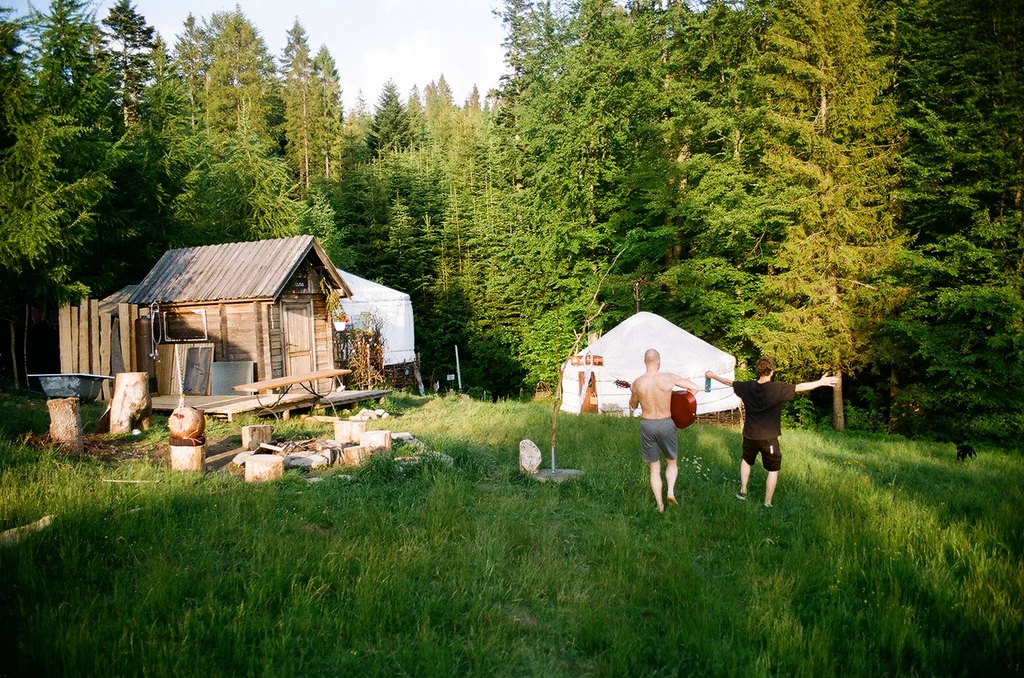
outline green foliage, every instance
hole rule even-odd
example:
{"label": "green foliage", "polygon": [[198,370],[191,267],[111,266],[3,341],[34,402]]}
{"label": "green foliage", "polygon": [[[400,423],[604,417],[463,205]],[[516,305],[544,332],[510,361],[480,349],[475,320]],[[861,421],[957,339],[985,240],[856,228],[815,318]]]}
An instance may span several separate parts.
{"label": "green foliage", "polygon": [[400,151],[408,148],[412,145],[414,138],[407,107],[402,104],[395,83],[390,80],[385,84],[381,94],[366,138],[368,147],[371,153],[380,157],[390,152]]}

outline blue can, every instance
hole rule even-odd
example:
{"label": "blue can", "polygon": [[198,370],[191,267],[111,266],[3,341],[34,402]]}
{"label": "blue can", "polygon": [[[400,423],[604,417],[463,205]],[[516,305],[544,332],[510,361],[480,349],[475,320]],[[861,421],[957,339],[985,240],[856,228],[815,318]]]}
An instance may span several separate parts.
{"label": "blue can", "polygon": [[705,392],[710,392],[711,388],[711,378],[707,377],[706,376],[705,383]]}

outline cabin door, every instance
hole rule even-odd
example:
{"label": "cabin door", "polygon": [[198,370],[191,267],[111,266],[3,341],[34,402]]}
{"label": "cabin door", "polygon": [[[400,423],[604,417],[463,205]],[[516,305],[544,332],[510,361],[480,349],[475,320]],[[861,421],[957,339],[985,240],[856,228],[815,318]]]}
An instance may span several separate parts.
{"label": "cabin door", "polygon": [[313,309],[312,301],[305,302],[287,302],[282,304],[285,351],[284,360],[286,377],[315,371]]}

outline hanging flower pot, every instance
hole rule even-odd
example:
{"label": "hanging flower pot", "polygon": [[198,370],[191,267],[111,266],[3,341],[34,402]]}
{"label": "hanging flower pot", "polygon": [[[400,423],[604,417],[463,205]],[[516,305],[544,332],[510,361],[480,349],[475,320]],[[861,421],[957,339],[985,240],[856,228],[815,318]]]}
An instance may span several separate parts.
{"label": "hanging flower pot", "polygon": [[335,320],[333,323],[335,330],[340,332],[345,330],[347,326],[347,322],[340,320]]}

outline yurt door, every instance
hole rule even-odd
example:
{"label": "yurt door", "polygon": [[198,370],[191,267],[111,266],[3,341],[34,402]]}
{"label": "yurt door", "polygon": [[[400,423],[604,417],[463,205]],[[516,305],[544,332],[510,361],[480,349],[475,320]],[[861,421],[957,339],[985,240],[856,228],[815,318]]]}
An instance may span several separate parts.
{"label": "yurt door", "polygon": [[285,355],[286,375],[289,376],[311,372],[315,370],[313,351],[313,310],[311,302],[283,303]]}
{"label": "yurt door", "polygon": [[595,373],[591,372],[588,385],[584,397],[581,409],[582,412],[597,413],[598,411],[598,401],[596,385],[596,377]]}

